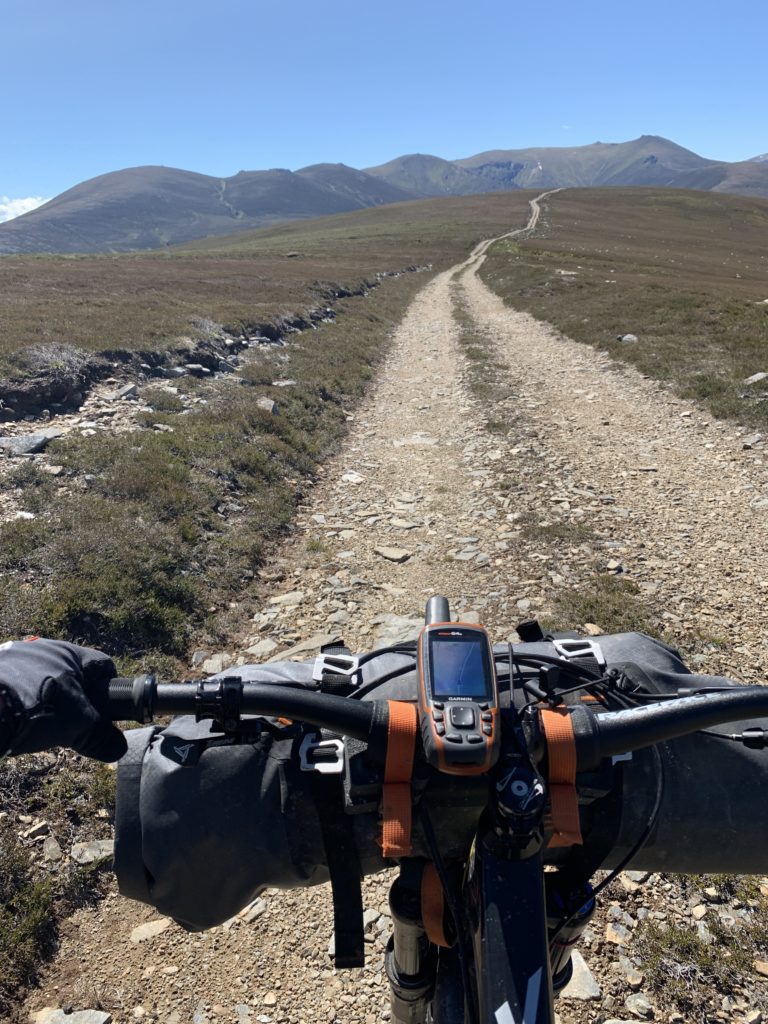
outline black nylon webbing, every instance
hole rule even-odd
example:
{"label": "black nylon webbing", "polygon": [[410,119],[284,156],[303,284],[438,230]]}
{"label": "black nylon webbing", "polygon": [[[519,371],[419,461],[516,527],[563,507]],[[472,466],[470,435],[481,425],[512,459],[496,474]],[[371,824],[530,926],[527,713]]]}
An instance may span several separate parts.
{"label": "black nylon webbing", "polygon": [[334,918],[334,963],[336,968],[364,967],[364,933],[360,862],[354,838],[352,820],[344,811],[344,795],[341,775],[325,775],[313,771],[312,785],[331,882]]}

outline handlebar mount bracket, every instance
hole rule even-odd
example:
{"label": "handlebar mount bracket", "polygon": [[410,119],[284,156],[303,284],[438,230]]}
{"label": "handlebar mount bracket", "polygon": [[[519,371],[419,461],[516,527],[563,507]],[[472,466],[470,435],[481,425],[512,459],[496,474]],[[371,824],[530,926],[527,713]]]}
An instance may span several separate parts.
{"label": "handlebar mount bracket", "polygon": [[339,739],[318,739],[314,734],[308,734],[302,740],[299,751],[301,772],[315,771],[321,774],[341,774],[344,769],[344,742]]}
{"label": "handlebar mount bracket", "polygon": [[314,662],[312,680],[321,684],[325,682],[343,680],[347,681],[350,686],[357,686],[359,681],[356,677],[359,671],[359,657],[354,655],[328,651],[319,653]]}

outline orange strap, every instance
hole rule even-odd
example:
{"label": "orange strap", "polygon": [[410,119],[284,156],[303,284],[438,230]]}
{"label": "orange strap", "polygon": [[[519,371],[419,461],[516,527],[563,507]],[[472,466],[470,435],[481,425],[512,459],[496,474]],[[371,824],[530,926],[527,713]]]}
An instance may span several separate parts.
{"label": "orange strap", "polygon": [[384,858],[396,858],[410,855],[411,849],[412,806],[410,781],[412,776],[418,721],[416,705],[397,701],[388,701],[389,718],[383,794],[382,850]]}
{"label": "orange strap", "polygon": [[540,712],[542,725],[547,743],[549,771],[549,790],[552,826],[552,835],[547,846],[554,847],[582,844],[577,790],[575,784],[577,762],[575,740],[571,716],[565,708],[544,709]]}
{"label": "orange strap", "polygon": [[444,932],[444,895],[442,886],[434,863],[429,862],[424,865],[421,886],[421,912],[423,924],[427,935],[431,943],[446,948],[450,947]]}

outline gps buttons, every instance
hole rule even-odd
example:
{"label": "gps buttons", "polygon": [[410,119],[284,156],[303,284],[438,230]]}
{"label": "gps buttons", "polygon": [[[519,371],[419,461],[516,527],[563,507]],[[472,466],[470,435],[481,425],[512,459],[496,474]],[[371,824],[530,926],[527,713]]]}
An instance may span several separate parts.
{"label": "gps buttons", "polygon": [[475,711],[471,706],[456,706],[450,708],[450,720],[453,726],[457,728],[472,728],[476,726]]}

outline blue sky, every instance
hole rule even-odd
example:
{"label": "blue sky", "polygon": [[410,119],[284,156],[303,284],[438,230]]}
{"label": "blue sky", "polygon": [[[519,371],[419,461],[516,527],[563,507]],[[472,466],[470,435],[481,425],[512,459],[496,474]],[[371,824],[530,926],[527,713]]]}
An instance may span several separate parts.
{"label": "blue sky", "polygon": [[162,164],[224,177],[243,169],[302,166],[328,160],[364,168],[413,151],[455,158],[489,149],[629,140],[643,134],[661,134],[711,159],[740,160],[768,151],[768,92],[765,69],[768,5],[754,1],[723,3],[645,0],[638,5],[600,0],[516,4],[515,0],[349,2],[345,0],[151,0],[116,3],[105,0],[4,0],[0,6],[0,219],[20,209],[19,203],[58,194],[82,180],[127,166]]}

